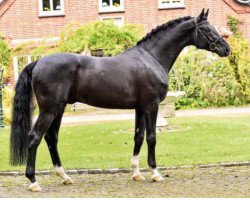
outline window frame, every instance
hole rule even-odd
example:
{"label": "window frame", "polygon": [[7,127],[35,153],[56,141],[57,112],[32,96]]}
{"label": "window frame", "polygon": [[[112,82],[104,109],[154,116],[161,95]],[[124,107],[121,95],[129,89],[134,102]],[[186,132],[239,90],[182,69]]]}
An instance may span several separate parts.
{"label": "window frame", "polygon": [[181,8],[185,8],[185,4],[184,0],[180,0],[180,3],[173,3],[173,0],[169,0],[172,2],[168,4],[165,4],[161,1],[163,0],[158,0],[158,8],[161,9],[168,9]]}
{"label": "window frame", "polygon": [[118,12],[123,12],[125,11],[124,6],[124,0],[120,0],[120,6],[118,7],[113,6],[113,0],[110,0],[110,2],[111,6],[103,7],[102,6],[102,0],[100,0],[98,1],[99,5],[99,13],[103,13]]}
{"label": "window frame", "polygon": [[[43,11],[43,0],[39,0],[39,17],[46,17],[59,16],[63,16],[65,15],[64,8],[64,0],[60,0],[61,10],[57,10]],[[53,10],[53,0],[49,0],[50,2],[50,6]]]}
{"label": "window frame", "polygon": [[[123,27],[125,25],[124,18],[123,16],[112,16],[108,17],[102,17],[101,20],[103,21],[108,20],[106,21],[110,20],[114,20],[114,24],[119,27]],[[120,25],[119,25],[115,23],[115,19],[121,19],[122,24]]]}

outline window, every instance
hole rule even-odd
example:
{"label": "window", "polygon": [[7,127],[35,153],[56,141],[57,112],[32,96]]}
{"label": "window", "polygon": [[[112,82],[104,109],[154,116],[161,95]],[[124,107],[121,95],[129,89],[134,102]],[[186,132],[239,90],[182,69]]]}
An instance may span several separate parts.
{"label": "window", "polygon": [[158,0],[159,8],[159,9],[172,8],[185,8],[184,1],[185,0]]}
{"label": "window", "polygon": [[108,22],[114,23],[116,26],[120,27],[124,26],[124,18],[122,17],[109,17],[105,18],[102,18],[103,21]]}
{"label": "window", "polygon": [[39,0],[39,16],[43,17],[44,16],[60,16],[64,15],[64,1],[62,0]]}
{"label": "window", "polygon": [[124,11],[124,0],[99,0],[99,12],[119,12]]}

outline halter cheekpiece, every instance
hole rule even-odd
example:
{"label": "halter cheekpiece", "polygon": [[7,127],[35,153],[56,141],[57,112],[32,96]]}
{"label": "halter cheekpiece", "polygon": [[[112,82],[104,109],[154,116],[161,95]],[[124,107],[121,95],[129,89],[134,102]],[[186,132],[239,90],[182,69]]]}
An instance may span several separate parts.
{"label": "halter cheekpiece", "polygon": [[200,32],[203,38],[209,43],[209,47],[211,51],[212,51],[218,48],[219,46],[217,43],[224,37],[222,36],[221,36],[216,40],[214,42],[210,40],[208,36],[200,29],[199,25],[203,24],[204,23],[208,23],[207,21],[203,21],[199,23],[198,24],[196,20],[196,31],[195,29],[196,33],[196,37],[198,36],[198,32]]}

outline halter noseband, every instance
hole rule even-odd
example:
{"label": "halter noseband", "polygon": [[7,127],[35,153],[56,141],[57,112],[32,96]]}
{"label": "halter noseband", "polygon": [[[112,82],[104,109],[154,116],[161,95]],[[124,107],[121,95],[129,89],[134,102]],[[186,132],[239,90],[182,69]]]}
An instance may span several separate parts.
{"label": "halter noseband", "polygon": [[[203,38],[208,42],[210,50],[212,51],[218,48],[220,46],[217,43],[224,37],[222,36],[221,36],[216,40],[214,42],[210,40],[208,36],[200,29],[199,25],[203,24],[204,23],[208,23],[207,21],[203,21],[199,23],[198,24],[196,20],[195,24],[196,22],[196,39],[198,35],[198,32],[200,32]],[[196,45],[197,43],[197,38],[196,40]]]}

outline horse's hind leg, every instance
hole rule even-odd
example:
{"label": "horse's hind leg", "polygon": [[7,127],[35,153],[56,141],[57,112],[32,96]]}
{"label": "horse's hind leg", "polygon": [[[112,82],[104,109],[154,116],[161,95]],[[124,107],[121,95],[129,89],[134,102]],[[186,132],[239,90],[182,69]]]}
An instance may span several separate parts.
{"label": "horse's hind leg", "polygon": [[133,173],[133,176],[132,176],[135,181],[139,181],[144,180],[146,179],[141,175],[141,173],[139,169],[139,154],[141,147],[143,143],[145,130],[145,122],[143,112],[141,109],[136,109],[135,124],[135,131],[134,142],[135,142],[133,155],[131,161],[131,165]]}
{"label": "horse's hind leg", "polygon": [[32,128],[28,135],[29,144],[27,164],[25,176],[29,179],[31,183],[29,187],[30,191],[40,191],[41,189],[39,185],[36,181],[35,174],[35,166],[37,150],[38,147],[44,134],[47,130],[54,119],[55,118],[55,114],[50,112],[44,111],[40,112],[40,113],[36,122]]}
{"label": "horse's hind leg", "polygon": [[73,181],[65,172],[62,166],[58,151],[57,145],[58,141],[58,134],[61,123],[62,118],[63,114],[58,114],[52,123],[45,135],[45,140],[48,146],[49,151],[51,156],[52,162],[55,168],[56,174],[62,178],[63,180],[63,184],[72,184],[73,182]]}

